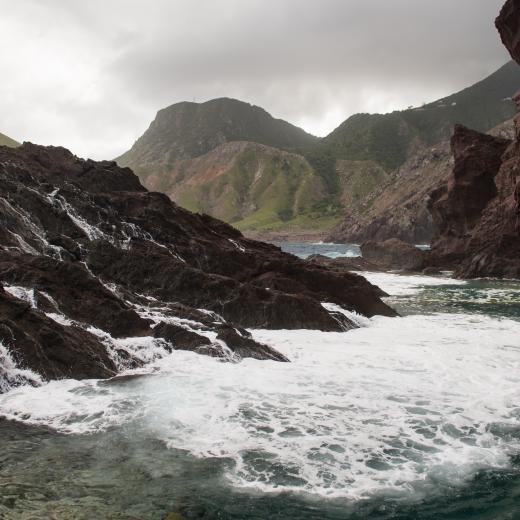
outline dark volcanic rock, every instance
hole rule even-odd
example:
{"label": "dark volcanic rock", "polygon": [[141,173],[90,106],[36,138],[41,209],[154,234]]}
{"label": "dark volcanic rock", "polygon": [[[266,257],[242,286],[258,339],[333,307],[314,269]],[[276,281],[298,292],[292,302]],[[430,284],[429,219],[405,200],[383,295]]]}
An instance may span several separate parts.
{"label": "dark volcanic rock", "polygon": [[437,266],[454,269],[457,276],[465,278],[484,277],[520,277],[519,177],[520,171],[520,156],[519,143],[492,137],[458,127],[452,141],[452,145],[455,158],[455,167],[448,183],[432,193],[429,205],[438,230],[432,243],[432,263]]}
{"label": "dark volcanic rock", "polygon": [[[346,318],[327,311],[321,302],[332,303],[368,316],[376,314],[395,315],[380,299],[381,291],[359,276],[303,261],[274,246],[246,239],[235,229],[208,216],[193,214],[178,207],[165,195],[146,191],[129,169],[119,168],[112,162],[82,161],[63,148],[41,147],[26,143],[18,149],[0,148],[0,213],[3,225],[0,229],[0,281],[10,294],[4,297],[4,312],[0,314],[1,340],[23,368],[29,368],[46,378],[61,377],[103,377],[150,360],[144,353],[151,342],[166,353],[172,348],[185,348],[217,356],[219,341],[224,341],[236,357],[285,360],[284,356],[254,341],[239,327],[290,328],[313,328],[332,331],[347,330],[356,326]],[[31,322],[14,321],[9,306],[25,310]],[[211,343],[202,332],[219,333],[219,340]],[[178,327],[170,324],[171,318],[180,319]]]}
{"label": "dark volcanic rock", "polygon": [[435,256],[443,258],[442,263],[458,262],[466,256],[471,235],[480,220],[483,211],[493,198],[497,196],[495,178],[500,168],[502,155],[511,141],[482,134],[457,125],[451,143],[455,164],[448,182],[433,192],[430,197],[429,206],[436,225],[437,232],[432,245]]}
{"label": "dark volcanic rock", "polygon": [[48,380],[67,377],[80,378],[100,378],[113,376],[116,372],[116,366],[108,354],[106,348],[98,338],[87,331],[75,326],[64,327],[38,310],[32,308],[30,304],[13,297],[0,286],[0,342],[7,348],[18,365],[31,370]]}
{"label": "dark volcanic rock", "polygon": [[429,261],[429,257],[428,253],[421,250],[416,247],[398,239],[393,238],[383,241],[370,241],[366,242],[361,245],[361,251],[363,256],[351,258],[337,258],[333,259],[320,255],[313,255],[306,260],[312,263],[328,266],[340,272],[348,271],[352,270],[357,271],[377,271],[400,270],[417,272],[423,270]]}
{"label": "dark volcanic rock", "polygon": [[150,322],[141,318],[131,307],[111,292],[96,278],[92,276],[83,264],[56,260],[50,257],[22,254],[12,251],[0,251],[0,279],[7,284],[35,289],[51,297],[51,301],[59,302],[53,312],[58,312],[75,321],[94,326],[108,332],[115,337],[143,336],[151,334]]}
{"label": "dark volcanic rock", "polygon": [[394,269],[410,271],[417,271],[421,270],[425,267],[426,259],[426,253],[415,247],[398,239],[393,238],[382,242],[374,241],[367,242],[361,245],[361,252],[365,260],[376,265],[381,269]]}
{"label": "dark volcanic rock", "polygon": [[520,0],[507,0],[495,22],[497,28],[501,36],[502,41],[510,53],[513,59],[518,63],[520,63]]}
{"label": "dark volcanic rock", "polygon": [[289,361],[286,357],[268,346],[257,342],[253,340],[250,333],[243,329],[237,329],[227,326],[222,326],[218,333],[217,338],[218,339],[225,342],[230,349],[241,357],[247,357],[259,359],[272,359],[272,360],[285,362]]}
{"label": "dark volcanic rock", "polygon": [[177,325],[166,323],[161,323],[154,328],[154,336],[157,338],[163,338],[172,344],[173,349],[196,351],[200,348],[210,345],[211,341],[206,337]]}
{"label": "dark volcanic rock", "polygon": [[307,261],[313,263],[320,265],[324,265],[337,271],[379,271],[384,270],[378,265],[368,261],[362,257],[348,257],[332,258],[319,254],[315,254],[307,258]]}

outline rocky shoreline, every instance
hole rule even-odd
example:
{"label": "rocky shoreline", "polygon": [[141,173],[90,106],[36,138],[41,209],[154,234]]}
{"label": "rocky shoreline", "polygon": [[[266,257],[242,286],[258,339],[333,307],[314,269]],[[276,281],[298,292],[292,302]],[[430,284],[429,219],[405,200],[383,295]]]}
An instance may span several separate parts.
{"label": "rocky shoreline", "polygon": [[[234,361],[246,357],[287,361],[283,355],[253,340],[245,328],[305,328],[332,331],[348,330],[357,326],[348,316],[349,311],[368,316],[379,314],[393,316],[397,314],[381,300],[384,293],[360,276],[309,264],[271,245],[247,239],[238,231],[218,220],[181,209],[165,195],[146,191],[131,170],[119,167],[113,162],[82,161],[63,148],[37,146],[27,143],[18,148],[0,147],[0,212],[4,224],[0,233],[0,342],[24,383],[23,370],[30,370],[42,379],[109,377],[123,369],[138,367],[174,349],[185,349]],[[322,305],[325,301],[341,307],[345,312],[329,311]]]}

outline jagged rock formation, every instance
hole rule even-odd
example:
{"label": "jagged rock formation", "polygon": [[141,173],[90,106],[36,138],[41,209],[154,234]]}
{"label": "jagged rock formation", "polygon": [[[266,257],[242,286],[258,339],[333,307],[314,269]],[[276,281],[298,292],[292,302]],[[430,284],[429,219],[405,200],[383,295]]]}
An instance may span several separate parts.
{"label": "jagged rock formation", "polygon": [[237,230],[208,216],[195,215],[177,206],[164,194],[148,192],[129,169],[120,168],[113,162],[82,161],[63,148],[43,147],[26,143],[19,148],[0,147],[0,283],[0,356],[6,350],[20,369],[30,369],[46,379],[60,377],[107,377],[122,369],[138,366],[177,348],[223,357],[286,360],[281,354],[254,341],[243,327],[284,328],[315,328],[323,330],[348,330],[356,325],[342,313],[330,312],[321,305],[324,301],[367,316],[396,314],[379,299],[383,293],[361,277],[310,265],[276,247],[245,239]]}
{"label": "jagged rock formation", "polygon": [[[438,227],[432,246],[433,261],[440,265],[451,265],[456,268],[456,274],[463,278],[484,277],[497,277],[520,278],[520,119],[520,115],[515,118],[516,132],[514,141],[483,135],[458,126],[451,142],[456,164],[447,183],[432,194],[430,206]],[[496,23],[503,41],[513,57],[520,62],[518,43],[520,36],[520,3],[516,0],[507,0]],[[514,98],[520,111],[520,92]]]}
{"label": "jagged rock formation", "polygon": [[[404,164],[386,176],[386,180],[380,183],[354,206],[348,206],[345,217],[332,231],[327,238],[328,241],[361,243],[371,240],[383,241],[392,238],[396,238],[414,244],[430,243],[434,233],[434,222],[428,207],[430,193],[449,178],[454,164],[449,140],[427,148],[419,147]],[[514,120],[510,119],[487,132],[491,135],[512,139],[514,135]]]}
{"label": "jagged rock formation", "polygon": [[511,141],[497,137],[493,137],[470,130],[457,124],[451,143],[455,164],[449,180],[431,194],[429,205],[438,230],[433,243],[435,254],[443,257],[447,260],[459,261],[466,254],[469,239],[477,226],[485,208],[497,194],[495,179],[501,164],[501,157]]}
{"label": "jagged rock formation", "polygon": [[432,253],[435,264],[455,268],[457,276],[465,278],[484,277],[520,278],[520,198],[519,194],[520,156],[519,142],[490,137],[458,126],[453,139],[453,149],[455,157],[454,171],[447,184],[432,193],[430,207],[439,230],[432,243]]}
{"label": "jagged rock formation", "polygon": [[361,252],[364,259],[369,262],[385,270],[394,269],[409,271],[420,271],[425,267],[426,261],[426,253],[423,251],[409,244],[398,239],[393,238],[382,242],[376,241],[368,241],[361,245]]}
{"label": "jagged rock formation", "polygon": [[306,260],[312,263],[320,265],[325,265],[338,271],[352,270],[353,271],[383,271],[394,270],[414,272],[421,271],[429,266],[429,255],[425,252],[410,244],[398,239],[393,238],[383,241],[369,241],[362,244],[360,249],[363,256],[350,258],[331,258],[321,255],[312,255]]}

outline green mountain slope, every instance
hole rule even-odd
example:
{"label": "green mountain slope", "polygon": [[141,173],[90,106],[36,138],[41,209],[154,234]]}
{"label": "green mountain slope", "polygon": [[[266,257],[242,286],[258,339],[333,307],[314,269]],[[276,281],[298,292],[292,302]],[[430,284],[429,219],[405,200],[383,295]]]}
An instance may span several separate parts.
{"label": "green mountain slope", "polygon": [[16,147],[20,146],[20,143],[19,143],[13,139],[1,133],[0,134],[0,146]]}
{"label": "green mountain slope", "polygon": [[167,193],[173,200],[190,210],[211,214],[245,230],[270,230],[291,226],[318,228],[329,227],[339,219],[337,214],[331,223],[331,214],[323,205],[328,196],[327,182],[320,178],[306,159],[289,151],[293,149],[309,148],[318,142],[317,138],[282,120],[274,118],[262,108],[233,99],[223,98],[201,103],[178,103],[160,111],[148,129],[130,150],[116,160],[120,165],[129,166],[137,173],[147,188]]}
{"label": "green mountain slope", "polygon": [[[328,230],[348,216],[340,227],[344,236],[348,236],[352,215],[363,214],[369,230],[375,228],[369,221],[369,215],[382,219],[377,211],[371,212],[375,193],[388,192],[387,201],[404,199],[391,195],[395,185],[401,194],[404,186],[421,187],[420,177],[432,175],[428,163],[431,148],[449,139],[454,123],[460,123],[480,131],[487,131],[516,114],[510,98],[520,86],[520,66],[510,62],[484,80],[453,95],[418,108],[384,114],[358,114],[349,118],[325,138],[319,139],[284,121],[274,118],[263,109],[240,101],[224,98],[201,103],[179,103],[159,111],[155,120],[129,151],[116,160],[121,164],[133,168],[147,188],[165,192],[180,204],[191,210],[208,213],[229,222],[245,231]],[[425,222],[422,194],[406,216],[406,236],[416,236],[414,222]],[[387,232],[399,234],[399,223]],[[412,180],[400,182],[404,174]],[[393,210],[386,205],[386,216]]]}
{"label": "green mountain slope", "polygon": [[145,184],[151,189],[166,193],[182,206],[193,211],[207,213],[230,223],[240,229],[258,231],[273,230],[289,226],[317,228],[328,227],[330,223],[319,206],[326,193],[326,188],[322,180],[302,156],[256,143],[241,141],[233,141],[219,146],[207,153],[196,158],[178,161],[168,175],[155,174],[144,176]]}
{"label": "green mountain slope", "polygon": [[389,170],[396,168],[406,161],[413,146],[431,146],[450,137],[454,124],[459,123],[482,132],[487,131],[515,115],[515,108],[510,98],[520,85],[520,67],[511,61],[482,81],[455,94],[418,108],[384,114],[357,114],[349,118],[324,139],[321,146],[325,146],[328,153],[337,158],[362,161],[369,160],[374,161]]}
{"label": "green mountain slope", "polygon": [[148,129],[136,142],[130,150],[117,159],[119,164],[132,167],[137,173],[163,170],[168,171],[179,160],[188,159],[200,156],[224,143],[234,141],[250,141],[278,148],[288,149],[310,145],[317,142],[317,138],[282,120],[274,118],[262,108],[230,98],[221,98],[202,103],[181,102],[160,110]]}

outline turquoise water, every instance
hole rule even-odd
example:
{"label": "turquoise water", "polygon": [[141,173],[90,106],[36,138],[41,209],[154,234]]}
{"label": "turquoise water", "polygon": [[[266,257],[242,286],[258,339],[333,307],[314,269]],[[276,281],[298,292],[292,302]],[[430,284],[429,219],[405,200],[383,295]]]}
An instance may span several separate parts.
{"label": "turquoise water", "polygon": [[[254,331],[254,336],[286,353],[292,364],[247,360],[235,365],[187,352],[176,352],[144,371],[109,381],[60,381],[38,388],[19,388],[0,397],[0,434],[0,519],[161,519],[174,512],[186,519],[420,519],[487,520],[520,518],[520,282],[483,281],[463,282],[444,276],[435,277],[372,273],[366,276],[389,292],[388,302],[399,310],[403,318],[358,319],[362,328],[346,333],[324,333],[312,331]],[[292,244],[286,248],[301,255],[320,250],[331,255],[352,252],[329,245]]]}
{"label": "turquoise water", "polygon": [[[502,281],[481,279],[470,281],[462,285],[458,283],[437,285],[426,284],[420,293],[389,298],[388,302],[404,314],[420,314],[424,312],[467,312],[497,317],[504,317],[516,319],[520,319],[520,281]],[[361,256],[360,247],[354,244],[320,243],[281,243],[277,244],[285,251],[302,258],[307,258],[312,255],[318,254],[334,258]],[[377,285],[380,277],[376,274],[372,274],[371,277]],[[422,249],[428,249],[428,245],[417,245]],[[430,281],[435,281],[436,277],[428,277]]]}
{"label": "turquoise water", "polygon": [[275,243],[285,251],[293,254],[302,258],[306,258],[312,255],[317,254],[327,256],[331,258],[352,257],[356,257],[361,256],[360,246],[353,244],[345,244],[325,243],[321,242],[315,243],[304,243],[287,242],[283,243]]}

